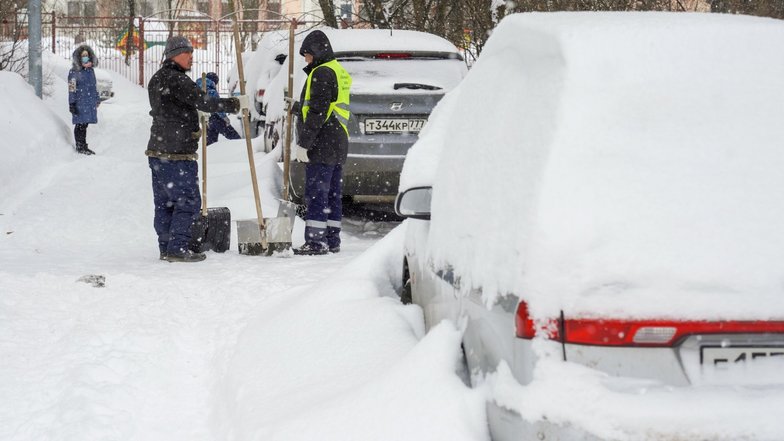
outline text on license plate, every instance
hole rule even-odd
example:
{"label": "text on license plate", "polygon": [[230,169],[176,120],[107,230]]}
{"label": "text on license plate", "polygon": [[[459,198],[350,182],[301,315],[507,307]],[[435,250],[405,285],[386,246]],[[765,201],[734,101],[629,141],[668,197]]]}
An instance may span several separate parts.
{"label": "text on license plate", "polygon": [[428,119],[418,118],[398,119],[388,118],[384,119],[380,118],[369,118],[364,120],[364,133],[393,133],[412,132],[419,133]]}
{"label": "text on license plate", "polygon": [[776,357],[782,357],[778,359],[784,360],[784,347],[746,346],[718,347],[720,346],[703,346],[701,349],[701,363],[719,368],[726,366],[743,363],[751,362],[755,360]]}

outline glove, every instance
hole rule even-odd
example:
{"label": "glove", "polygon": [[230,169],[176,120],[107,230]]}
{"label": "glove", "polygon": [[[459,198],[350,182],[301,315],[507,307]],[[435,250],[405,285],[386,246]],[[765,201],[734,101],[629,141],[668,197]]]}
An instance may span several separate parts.
{"label": "glove", "polygon": [[72,115],[76,115],[78,114],[78,110],[76,104],[77,103],[70,103],[69,106],[69,110]]}
{"label": "glove", "polygon": [[301,107],[300,103],[292,98],[286,97],[284,97],[285,107],[286,112],[290,111],[293,113],[299,113]]}
{"label": "glove", "polygon": [[238,101],[239,105],[238,113],[242,112],[242,110],[246,110],[250,111],[250,100],[248,96],[246,95],[239,95],[235,97]]}
{"label": "glove", "polygon": [[300,162],[306,163],[310,162],[309,159],[308,154],[308,150],[296,144],[295,149],[295,155],[296,159]]}

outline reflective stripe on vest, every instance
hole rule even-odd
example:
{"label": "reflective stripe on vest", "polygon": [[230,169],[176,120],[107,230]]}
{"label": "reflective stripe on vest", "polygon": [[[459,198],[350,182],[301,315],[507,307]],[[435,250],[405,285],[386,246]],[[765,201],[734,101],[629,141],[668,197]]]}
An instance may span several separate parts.
{"label": "reflective stripe on vest", "polygon": [[307,79],[305,95],[305,99],[302,108],[303,121],[306,120],[310,105],[311,91],[311,83],[314,71],[321,67],[326,67],[332,69],[336,76],[338,87],[338,95],[336,101],[331,102],[326,116],[325,121],[334,113],[336,118],[348,135],[348,131],[347,126],[350,115],[349,107],[350,101],[350,88],[352,83],[352,79],[348,72],[335,60],[333,60],[315,67],[309,74]]}

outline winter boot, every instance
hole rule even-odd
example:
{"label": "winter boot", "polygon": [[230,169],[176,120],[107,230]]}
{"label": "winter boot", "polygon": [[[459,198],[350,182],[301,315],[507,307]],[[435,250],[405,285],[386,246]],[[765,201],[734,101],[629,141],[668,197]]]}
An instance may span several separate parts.
{"label": "winter boot", "polygon": [[293,250],[295,255],[323,255],[328,253],[327,247],[319,243],[315,242],[308,242],[299,248]]}
{"label": "winter boot", "polygon": [[77,143],[76,149],[77,153],[78,153],[86,155],[95,155],[95,152],[90,149],[86,143],[81,144]]}
{"label": "winter boot", "polygon": [[202,253],[194,252],[190,250],[186,250],[186,251],[180,254],[174,254],[168,253],[163,256],[162,260],[165,260],[169,262],[184,262],[189,263],[202,261],[206,259],[206,255]]}

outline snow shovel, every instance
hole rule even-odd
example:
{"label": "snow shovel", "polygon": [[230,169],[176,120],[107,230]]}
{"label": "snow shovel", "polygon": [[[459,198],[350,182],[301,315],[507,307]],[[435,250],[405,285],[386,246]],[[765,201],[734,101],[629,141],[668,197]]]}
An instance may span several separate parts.
{"label": "snow shovel", "polygon": [[[257,218],[253,220],[237,220],[238,238],[238,245],[240,254],[255,255],[271,255],[274,250],[286,243],[290,246],[291,236],[288,219],[274,218],[265,219],[263,216],[256,174],[250,130],[249,114],[247,109],[243,109],[242,118],[254,196]],[[241,45],[238,27],[236,20],[232,23],[237,57],[237,67],[241,94],[246,95],[244,71],[240,49]],[[275,244],[270,248],[270,243]]]}
{"label": "snow shovel", "polygon": [[[246,144],[257,218],[252,220],[237,220],[238,240],[239,254],[256,255],[264,254],[268,248],[266,229],[261,206],[260,197],[257,181],[254,157],[252,143],[250,133],[249,114],[247,109],[242,109],[242,122]],[[241,52],[240,47],[240,39],[239,32],[236,20],[233,20],[233,26],[240,90],[241,95],[245,95],[245,83]]]}
{"label": "snow shovel", "polygon": [[[285,233],[288,240],[284,242],[276,242],[274,251],[280,252],[290,250],[292,243],[291,236],[296,213],[296,205],[289,200],[291,148],[292,126],[292,121],[293,117],[291,104],[287,107],[286,126],[286,132],[283,153],[283,189],[282,198],[279,202],[277,218],[281,226],[286,227],[287,231],[280,231],[281,239]],[[285,92],[289,103],[293,102],[293,84],[294,36],[297,23],[293,18],[290,25],[289,34],[288,77],[288,85]]]}
{"label": "snow shovel", "polygon": [[[207,117],[201,115],[202,141],[202,204],[201,215],[194,223],[192,227],[192,236],[190,250],[197,252],[204,252],[210,250],[220,253],[226,252],[230,248],[231,218],[230,210],[226,207],[207,208]],[[202,73],[202,90],[206,93],[207,89],[206,78],[206,73]]]}

